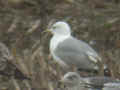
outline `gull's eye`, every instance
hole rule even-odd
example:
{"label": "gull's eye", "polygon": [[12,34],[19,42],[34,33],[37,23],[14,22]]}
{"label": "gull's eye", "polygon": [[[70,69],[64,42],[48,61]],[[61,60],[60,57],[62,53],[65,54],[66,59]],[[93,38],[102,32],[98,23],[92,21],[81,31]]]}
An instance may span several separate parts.
{"label": "gull's eye", "polygon": [[51,27],[54,29],[56,29],[56,26]]}
{"label": "gull's eye", "polygon": [[76,77],[72,76],[67,77],[70,79],[68,80],[74,80],[74,78]]}
{"label": "gull's eye", "polygon": [[74,80],[75,78],[75,80],[79,78],[75,75],[72,75],[67,78],[70,80]]}

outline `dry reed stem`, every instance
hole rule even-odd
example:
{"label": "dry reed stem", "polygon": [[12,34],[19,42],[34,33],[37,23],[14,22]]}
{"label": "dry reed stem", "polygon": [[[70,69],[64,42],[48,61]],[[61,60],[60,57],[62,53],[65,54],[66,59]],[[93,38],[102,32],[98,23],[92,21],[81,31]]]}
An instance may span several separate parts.
{"label": "dry reed stem", "polygon": [[26,80],[23,81],[28,89],[26,90],[32,90],[30,85],[28,81]]}
{"label": "dry reed stem", "polygon": [[[23,72],[23,74],[27,75],[28,76],[29,76],[29,72],[28,69],[24,63],[23,60],[18,57],[17,57],[16,53],[16,49],[14,49],[14,53],[13,53],[16,61],[20,67],[19,69]],[[28,89],[28,90],[32,90],[31,89],[29,82],[25,80],[24,82]],[[15,81],[14,80],[14,82],[15,82]],[[16,88],[16,90],[17,90],[17,89]],[[18,88],[18,90],[19,90],[19,89]]]}
{"label": "dry reed stem", "polygon": [[30,34],[34,32],[39,26],[40,24],[40,20],[36,20],[38,21],[35,21],[34,26],[33,24],[29,30],[28,30],[26,34]]}
{"label": "dry reed stem", "polygon": [[21,90],[19,84],[17,82],[14,78],[11,78],[13,85],[14,83],[15,89],[16,90]]}
{"label": "dry reed stem", "polygon": [[23,73],[27,75],[29,75],[29,72],[25,64],[24,65],[24,61],[16,55],[16,48],[13,49],[13,54],[17,64],[21,67],[20,68],[18,67],[21,71],[22,70]]}
{"label": "dry reed stem", "polygon": [[16,26],[17,22],[18,24],[19,19],[17,18],[15,18],[12,23],[8,29],[8,33],[13,32],[15,30]]}

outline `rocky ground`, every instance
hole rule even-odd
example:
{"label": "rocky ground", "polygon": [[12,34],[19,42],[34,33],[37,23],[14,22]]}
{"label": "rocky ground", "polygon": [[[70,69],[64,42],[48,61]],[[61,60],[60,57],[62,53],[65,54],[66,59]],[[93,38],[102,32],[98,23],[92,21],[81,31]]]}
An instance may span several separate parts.
{"label": "rocky ground", "polygon": [[88,43],[99,52],[99,53],[103,59],[103,63],[106,63],[111,71],[112,77],[119,78],[120,78],[120,59],[119,61],[120,55],[120,7],[119,0],[0,0],[0,41],[6,44],[10,50],[14,57],[13,61],[22,72],[27,76],[31,78],[31,80],[16,80],[12,78],[8,78],[3,76],[0,76],[0,89],[3,90],[54,90],[58,90],[58,80],[60,79],[60,75],[56,72],[63,72],[60,70],[56,70],[56,66],[51,58],[49,54],[49,42],[51,35],[42,32],[52,24],[57,21],[63,20],[67,22],[71,25],[73,36],[85,41]]}

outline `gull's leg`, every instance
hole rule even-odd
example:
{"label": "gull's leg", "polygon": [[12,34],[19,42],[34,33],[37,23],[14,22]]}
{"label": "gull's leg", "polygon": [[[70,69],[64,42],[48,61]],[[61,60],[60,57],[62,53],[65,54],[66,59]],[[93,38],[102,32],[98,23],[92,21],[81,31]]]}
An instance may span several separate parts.
{"label": "gull's leg", "polygon": [[78,71],[78,70],[73,64],[71,70],[73,72],[77,72],[81,75],[84,76],[88,76],[88,72],[87,71],[83,71],[82,69],[82,71]]}
{"label": "gull's leg", "polygon": [[56,77],[60,77],[61,76],[61,72],[60,69],[61,71],[60,66],[61,65],[57,64],[59,63],[54,60],[51,59],[53,59],[51,55],[51,54],[48,56],[49,60],[52,60],[53,68],[56,72],[56,75],[59,75]]}
{"label": "gull's leg", "polygon": [[104,66],[103,62],[99,62],[99,60],[97,64],[100,68],[99,69],[98,75],[103,76],[104,76]]}
{"label": "gull's leg", "polygon": [[71,71],[76,72],[77,70],[78,69],[74,66],[76,65],[72,65]]}
{"label": "gull's leg", "polygon": [[59,63],[53,60],[53,67],[54,65],[53,69],[55,70],[55,76],[56,74],[58,81],[60,79],[63,74],[62,73],[62,69],[59,64]]}
{"label": "gull's leg", "polygon": [[55,66],[56,64],[56,70],[59,77],[61,77],[61,70],[59,65],[56,61]]}

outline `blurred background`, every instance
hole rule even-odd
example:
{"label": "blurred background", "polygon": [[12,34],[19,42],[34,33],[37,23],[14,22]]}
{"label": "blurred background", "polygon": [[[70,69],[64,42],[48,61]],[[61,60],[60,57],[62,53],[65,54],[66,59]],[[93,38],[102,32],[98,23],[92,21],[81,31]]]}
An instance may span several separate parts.
{"label": "blurred background", "polygon": [[51,36],[50,34],[46,33],[41,33],[52,24],[54,23],[54,22],[63,20],[69,23],[72,29],[73,36],[77,37],[77,38],[85,41],[95,49],[99,53],[103,60],[103,63],[107,64],[110,70],[113,78],[120,78],[120,22],[120,4],[119,0],[0,0],[0,41],[6,44],[14,58],[13,62],[16,64],[16,65],[26,76],[31,78],[31,80],[14,80],[10,78],[2,76],[0,76],[0,90],[63,90],[59,88],[58,81],[61,77],[58,72],[62,72],[62,70],[60,69],[56,69],[56,65],[52,59],[49,52],[49,43]]}

